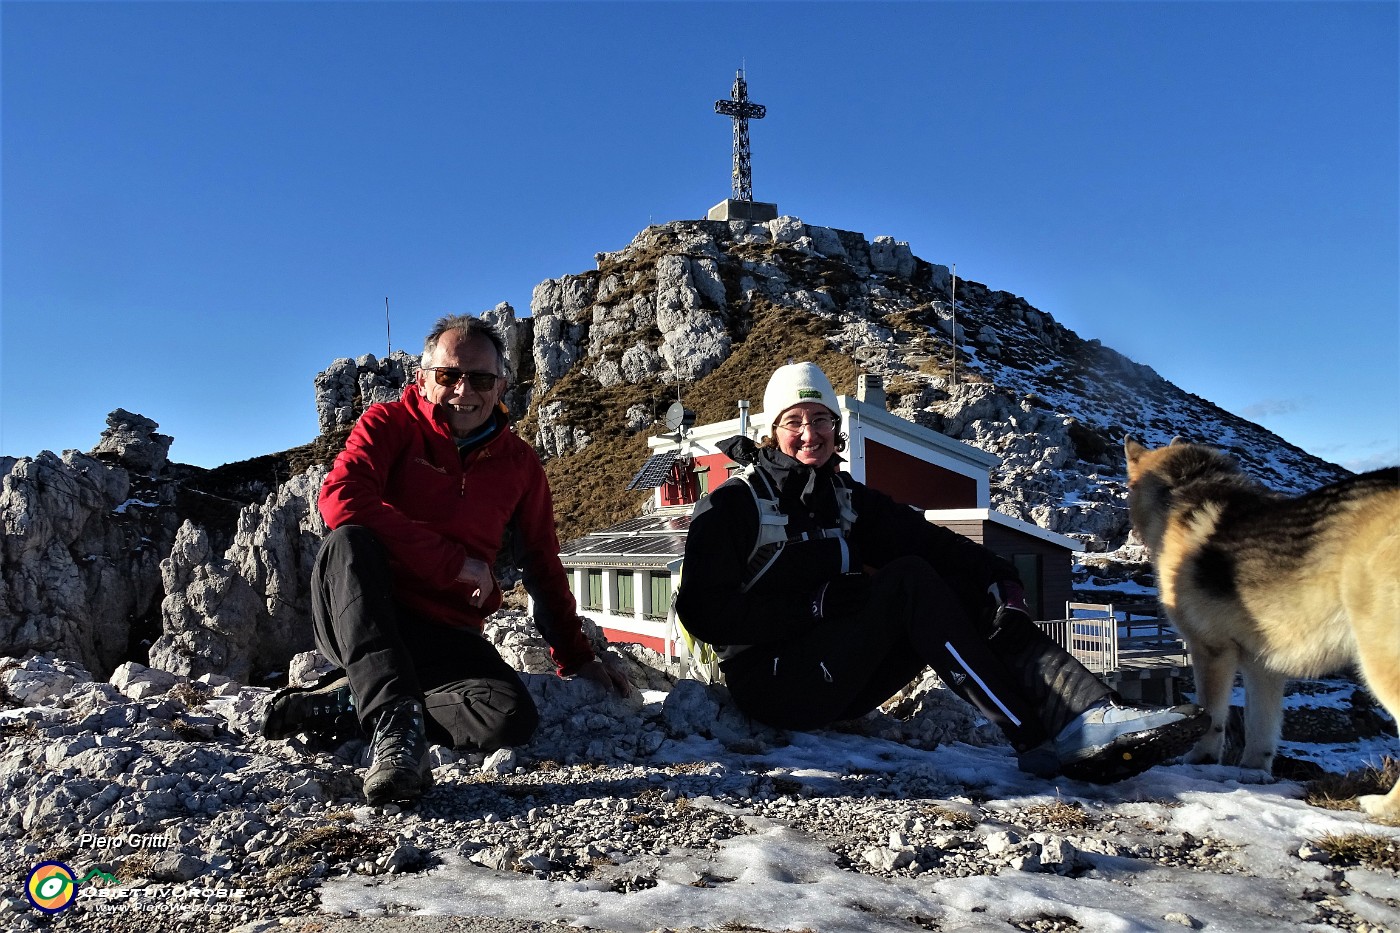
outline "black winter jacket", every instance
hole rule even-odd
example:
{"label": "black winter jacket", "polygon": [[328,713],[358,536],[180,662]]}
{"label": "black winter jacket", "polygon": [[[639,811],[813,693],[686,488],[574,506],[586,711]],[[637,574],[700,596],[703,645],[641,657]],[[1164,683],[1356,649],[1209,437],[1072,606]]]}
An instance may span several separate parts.
{"label": "black winter jacket", "polygon": [[[693,636],[717,646],[755,645],[795,638],[812,622],[811,601],[819,586],[842,573],[842,541],[832,538],[790,542],[782,549],[777,560],[746,593],[741,591],[749,576],[749,561],[760,527],[754,497],[739,479],[730,479],[711,493],[709,507],[695,516],[688,531],[682,577],[675,604],[679,619]],[[779,491],[779,508],[788,518],[789,536],[840,525],[835,483],[850,487],[857,517],[844,543],[849,551],[849,570],[877,569],[902,556],[922,556],[956,591],[971,619],[988,612],[987,589],[993,582],[1019,580],[1013,565],[971,540],[925,520],[921,514],[838,472],[838,457],[814,469],[772,448],[758,448],[746,438],[733,438],[720,446],[735,461],[756,463]]]}

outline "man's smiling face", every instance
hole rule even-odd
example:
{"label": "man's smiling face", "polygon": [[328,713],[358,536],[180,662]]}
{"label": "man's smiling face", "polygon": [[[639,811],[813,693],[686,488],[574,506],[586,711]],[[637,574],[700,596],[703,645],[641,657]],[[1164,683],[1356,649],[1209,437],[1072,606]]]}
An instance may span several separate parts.
{"label": "man's smiling face", "polygon": [[[439,385],[433,372],[421,368],[417,375],[417,384],[422,395],[441,410],[453,434],[459,436],[469,435],[488,422],[503,392],[506,380],[498,378],[490,390],[479,391],[472,388],[469,379],[461,378],[451,387]],[[430,360],[430,368],[449,368],[468,373],[486,373],[501,374],[501,363],[491,342],[483,337],[464,338],[460,332],[449,330],[440,337]]]}

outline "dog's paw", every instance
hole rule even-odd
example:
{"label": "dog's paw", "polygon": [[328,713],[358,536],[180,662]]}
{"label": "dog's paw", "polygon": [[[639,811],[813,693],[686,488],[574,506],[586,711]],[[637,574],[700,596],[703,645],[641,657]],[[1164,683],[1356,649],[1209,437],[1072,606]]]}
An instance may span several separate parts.
{"label": "dog's paw", "polygon": [[1263,768],[1240,767],[1236,779],[1243,784],[1272,784],[1277,780],[1270,770]]}
{"label": "dog's paw", "polygon": [[1400,799],[1394,799],[1397,795],[1393,792],[1388,795],[1363,795],[1358,798],[1358,804],[1361,810],[1373,819],[1400,824]]}

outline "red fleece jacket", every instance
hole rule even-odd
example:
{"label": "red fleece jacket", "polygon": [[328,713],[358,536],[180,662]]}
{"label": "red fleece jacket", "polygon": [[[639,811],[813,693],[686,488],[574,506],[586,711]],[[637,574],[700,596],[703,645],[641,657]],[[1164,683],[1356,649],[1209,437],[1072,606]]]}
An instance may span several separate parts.
{"label": "red fleece jacket", "polygon": [[351,523],[372,529],[390,555],[396,598],[408,607],[445,624],[482,629],[485,618],[501,606],[498,588],[479,609],[469,603],[469,588],[455,580],[467,556],[475,557],[494,567],[507,527],[512,528],[512,556],[535,603],[535,620],[562,674],[570,674],[595,657],[581,626],[559,555],[550,490],[536,451],[507,428],[504,416],[498,414],[495,434],[462,459],[439,412],[410,383],[399,402],[372,405],[360,418],[321,489],[318,508],[331,529]]}

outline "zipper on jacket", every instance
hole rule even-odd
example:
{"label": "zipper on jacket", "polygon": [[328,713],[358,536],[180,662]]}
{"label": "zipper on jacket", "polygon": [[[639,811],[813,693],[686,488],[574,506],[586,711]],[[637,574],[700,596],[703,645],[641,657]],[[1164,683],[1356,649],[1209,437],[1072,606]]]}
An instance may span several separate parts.
{"label": "zipper on jacket", "polygon": [[469,470],[478,460],[489,459],[492,455],[490,449],[500,436],[498,435],[489,439],[481,446],[469,454],[469,458],[462,458],[459,453],[458,459],[460,467],[459,498],[465,498],[466,475]]}

